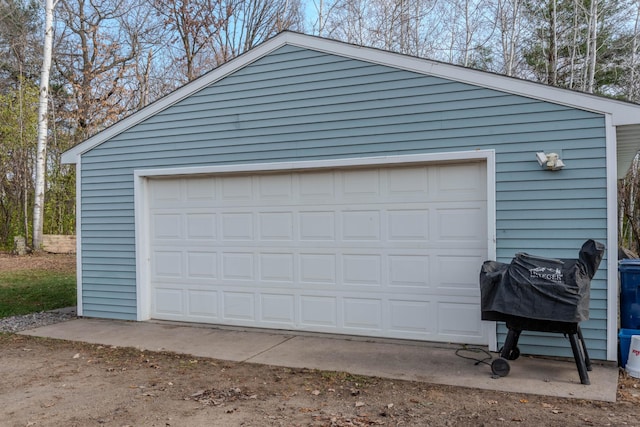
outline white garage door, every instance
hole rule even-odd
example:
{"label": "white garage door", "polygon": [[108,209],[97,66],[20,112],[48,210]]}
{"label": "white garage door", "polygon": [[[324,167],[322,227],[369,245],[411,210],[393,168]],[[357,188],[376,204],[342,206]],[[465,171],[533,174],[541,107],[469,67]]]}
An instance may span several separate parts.
{"label": "white garage door", "polygon": [[486,343],[480,320],[478,272],[487,255],[486,168],[484,161],[472,163],[323,170],[245,175],[218,175],[149,180],[149,244],[152,318],[206,323],[451,342]]}

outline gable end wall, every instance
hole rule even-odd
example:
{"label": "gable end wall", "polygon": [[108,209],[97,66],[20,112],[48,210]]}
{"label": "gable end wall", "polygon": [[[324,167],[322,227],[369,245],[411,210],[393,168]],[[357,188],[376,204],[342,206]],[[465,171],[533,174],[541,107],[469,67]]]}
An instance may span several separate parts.
{"label": "gable end wall", "polygon": [[[496,153],[496,203],[497,259],[507,263],[515,253],[522,251],[550,257],[575,258],[582,243],[590,237],[607,244],[605,120],[602,115],[466,84],[299,48],[285,46],[133,127],[82,155],[81,186],[82,190],[81,217],[83,315],[136,320],[136,290],[133,170],[137,169],[188,166],[237,164],[494,149]],[[592,284],[591,319],[582,325],[591,357],[606,360],[607,295],[605,258]],[[564,339],[554,335],[523,333],[519,344],[524,353],[570,356],[572,352]],[[568,166],[560,172],[543,171],[534,159],[536,151],[557,152]]]}

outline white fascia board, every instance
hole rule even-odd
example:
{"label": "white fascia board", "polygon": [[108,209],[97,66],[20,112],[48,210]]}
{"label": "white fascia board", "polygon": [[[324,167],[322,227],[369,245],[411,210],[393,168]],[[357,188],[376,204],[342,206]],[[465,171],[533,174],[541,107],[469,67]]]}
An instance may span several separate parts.
{"label": "white fascia board", "polygon": [[436,61],[365,47],[349,44],[343,42],[304,35],[296,33],[288,33],[287,44],[322,51],[329,54],[335,54],[369,62],[442,78],[505,92],[603,114],[612,114],[612,125],[640,124],[640,105],[607,98],[601,96],[555,87],[540,83]]}

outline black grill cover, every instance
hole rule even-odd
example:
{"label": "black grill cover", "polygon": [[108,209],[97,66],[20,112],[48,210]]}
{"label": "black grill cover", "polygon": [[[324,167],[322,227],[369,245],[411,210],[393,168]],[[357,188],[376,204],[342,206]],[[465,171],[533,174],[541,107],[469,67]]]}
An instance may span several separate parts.
{"label": "black grill cover", "polygon": [[514,316],[543,320],[563,322],[579,322],[589,319],[589,310],[590,282],[597,270],[604,253],[604,244],[589,239],[582,246],[578,259],[559,259],[545,258],[518,252],[509,265],[491,260],[484,262],[480,274],[482,320],[502,321]]}

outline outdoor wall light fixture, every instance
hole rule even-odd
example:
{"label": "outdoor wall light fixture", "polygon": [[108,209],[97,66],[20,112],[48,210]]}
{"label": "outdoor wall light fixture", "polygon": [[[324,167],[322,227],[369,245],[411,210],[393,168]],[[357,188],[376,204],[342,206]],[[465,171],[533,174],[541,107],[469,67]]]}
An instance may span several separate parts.
{"label": "outdoor wall light fixture", "polygon": [[537,160],[540,166],[547,170],[556,171],[562,169],[565,165],[559,157],[559,155],[555,153],[551,153],[537,152],[536,155]]}

